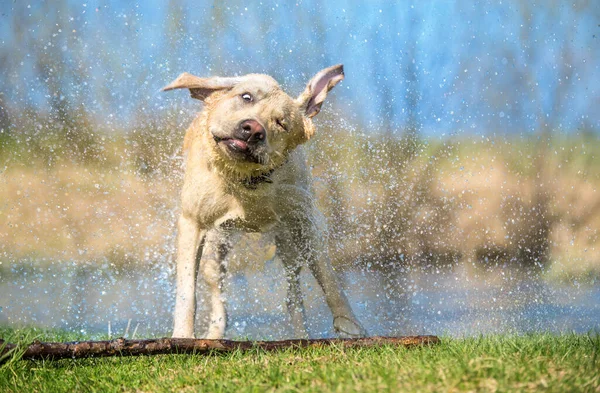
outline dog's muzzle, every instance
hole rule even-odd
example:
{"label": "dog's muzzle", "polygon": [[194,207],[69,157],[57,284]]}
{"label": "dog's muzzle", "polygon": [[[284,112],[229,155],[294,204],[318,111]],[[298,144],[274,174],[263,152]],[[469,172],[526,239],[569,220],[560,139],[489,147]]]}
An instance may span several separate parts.
{"label": "dog's muzzle", "polygon": [[217,144],[222,144],[227,147],[230,152],[241,155],[246,159],[254,162],[258,162],[258,158],[255,155],[257,147],[265,143],[266,139],[266,130],[259,122],[253,119],[243,120],[234,130],[231,137],[221,137],[213,134],[213,138]]}

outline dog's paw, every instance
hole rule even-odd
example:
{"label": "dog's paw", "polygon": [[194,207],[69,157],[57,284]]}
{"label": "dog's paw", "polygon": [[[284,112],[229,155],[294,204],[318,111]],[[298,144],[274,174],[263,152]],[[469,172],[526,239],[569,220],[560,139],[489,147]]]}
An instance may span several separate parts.
{"label": "dog's paw", "polygon": [[203,337],[205,339],[216,340],[223,339],[224,337],[225,329],[225,325],[221,320],[217,323],[214,321],[211,322],[206,333]]}
{"label": "dog's paw", "polygon": [[211,340],[220,340],[224,338],[224,334],[220,332],[211,331],[209,330],[203,337],[204,339]]}
{"label": "dog's paw", "polygon": [[355,338],[364,337],[368,334],[363,327],[356,320],[343,316],[336,316],[333,321],[334,329],[338,335],[342,338]]}
{"label": "dog's paw", "polygon": [[181,330],[175,330],[172,334],[171,338],[195,338],[194,333],[192,332]]}

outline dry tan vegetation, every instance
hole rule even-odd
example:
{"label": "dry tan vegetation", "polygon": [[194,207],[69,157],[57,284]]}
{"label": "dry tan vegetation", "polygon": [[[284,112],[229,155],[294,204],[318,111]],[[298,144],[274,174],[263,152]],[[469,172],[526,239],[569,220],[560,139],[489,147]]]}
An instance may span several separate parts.
{"label": "dry tan vegetation", "polygon": [[[534,145],[522,140],[504,142],[459,140],[442,144],[420,144],[413,158],[401,156],[402,141],[379,140],[372,136],[367,139],[342,133],[323,133],[309,149],[317,180],[316,188],[319,201],[330,224],[332,256],[336,264],[363,263],[384,269],[394,268],[400,263],[479,262],[486,264],[521,263],[527,256],[527,240],[534,228],[536,184],[543,183],[548,207],[550,267],[558,275],[577,275],[600,271],[600,247],[598,236],[600,228],[600,176],[595,163],[596,141],[554,141],[548,149],[541,178],[533,163]],[[172,253],[181,171],[177,140],[163,146],[167,151],[160,155],[150,133],[125,139],[115,139],[102,145],[103,160],[80,162],[58,158],[49,166],[41,159],[8,158],[0,175],[0,260],[7,263],[29,258],[57,260],[108,261],[112,263],[150,263]],[[271,257],[274,249],[250,236],[245,243],[260,251],[253,261]],[[246,262],[250,253],[237,249],[234,260]]]}
{"label": "dry tan vegetation", "polygon": [[107,256],[116,259],[144,260],[148,252],[161,252],[161,246],[165,247],[174,229],[172,212],[178,193],[169,180],[143,177],[130,172],[122,171],[117,172],[94,167],[66,166],[45,170],[30,168],[12,168],[3,173],[0,199],[4,202],[0,210],[0,235],[2,251],[16,260],[32,256],[56,259],[97,260]]}

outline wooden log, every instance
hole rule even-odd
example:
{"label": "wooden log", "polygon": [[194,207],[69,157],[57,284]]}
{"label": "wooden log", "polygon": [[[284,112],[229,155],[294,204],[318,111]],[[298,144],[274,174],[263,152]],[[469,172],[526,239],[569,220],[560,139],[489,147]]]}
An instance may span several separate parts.
{"label": "wooden log", "polygon": [[[266,351],[273,351],[294,348],[337,346],[345,348],[362,347],[370,347],[388,345],[403,347],[412,347],[438,344],[440,340],[435,336],[407,336],[403,337],[374,337],[354,339],[302,339],[275,341],[243,341],[173,338],[165,338],[138,340],[129,340],[122,338],[104,341],[56,342],[40,342],[36,340],[25,349],[20,358],[32,360],[39,359],[56,359],[116,356],[131,356],[165,354],[185,354],[194,353],[198,354],[218,352],[229,352],[237,350],[245,350],[258,349]],[[6,361],[12,357],[8,352],[15,351],[21,352],[17,345],[0,341],[0,359]]]}

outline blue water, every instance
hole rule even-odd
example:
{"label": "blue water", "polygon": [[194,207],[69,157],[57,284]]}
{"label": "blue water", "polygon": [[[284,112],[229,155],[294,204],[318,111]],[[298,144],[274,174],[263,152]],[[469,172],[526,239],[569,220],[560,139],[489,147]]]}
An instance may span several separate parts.
{"label": "blue water", "polygon": [[[387,279],[382,272],[348,271],[340,278],[357,316],[371,335],[441,334],[457,337],[494,333],[523,333],[535,331],[576,332],[600,331],[600,284],[582,285],[547,282],[542,279],[503,269],[476,273],[456,267],[440,270],[434,268],[409,272]],[[174,300],[174,277],[171,267],[155,266],[137,270],[120,270],[94,265],[82,267],[63,262],[43,266],[27,264],[0,271],[0,325],[54,327],[85,333],[93,338],[107,334],[109,321],[113,336],[123,335],[126,325],[130,323],[129,338],[136,327],[136,337],[162,336],[170,333]],[[285,306],[285,283],[281,266],[275,262],[268,262],[262,271],[246,271],[230,275],[226,280],[225,291],[230,321],[226,335],[230,338],[271,339],[291,338],[291,332]],[[302,279],[310,336],[315,337],[332,337],[331,316],[316,281],[304,272]],[[207,308],[200,290],[197,331],[202,332]]]}

